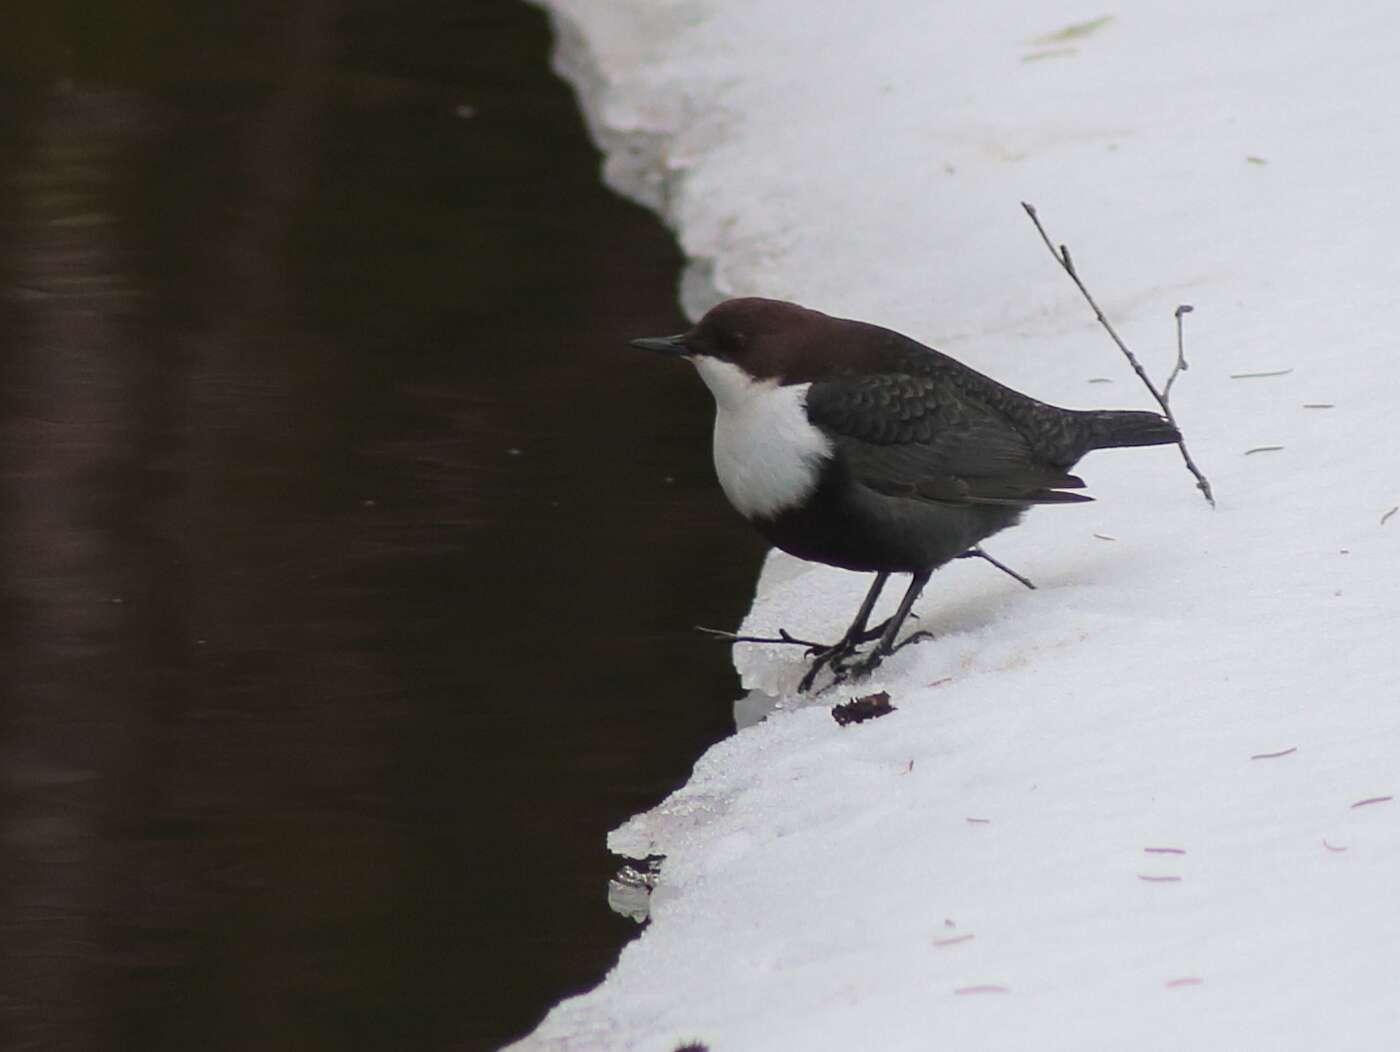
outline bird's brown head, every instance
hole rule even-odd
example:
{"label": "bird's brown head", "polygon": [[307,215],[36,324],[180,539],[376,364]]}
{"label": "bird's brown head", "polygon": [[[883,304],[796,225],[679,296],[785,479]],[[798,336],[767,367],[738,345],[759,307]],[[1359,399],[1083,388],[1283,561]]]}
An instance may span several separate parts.
{"label": "bird's brown head", "polygon": [[789,302],[760,298],[738,298],[725,301],[708,311],[693,329],[675,336],[631,340],[633,347],[684,357],[698,363],[705,359],[731,363],[756,381],[769,381],[784,385],[807,382],[838,374],[857,364],[861,341],[855,328],[873,328],[827,316]]}

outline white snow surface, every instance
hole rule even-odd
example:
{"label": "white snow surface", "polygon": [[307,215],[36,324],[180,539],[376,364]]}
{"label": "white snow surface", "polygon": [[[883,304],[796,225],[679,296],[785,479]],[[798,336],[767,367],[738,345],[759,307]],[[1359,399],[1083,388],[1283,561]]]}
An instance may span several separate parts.
{"label": "white snow surface", "polygon": [[[618,854],[666,856],[648,927],[597,989],[561,1003],[518,1049],[671,1049],[695,1039],[717,1052],[937,1049],[1400,1049],[1400,798],[1400,769],[1400,515],[1381,521],[1400,500],[1400,8],[1366,1],[1337,6],[1210,0],[1092,6],[1013,0],[983,6],[927,0],[548,0],[560,34],[559,64],[577,85],[614,185],[661,210],[695,263],[685,291],[693,310],[714,295],[769,295],[900,329],[1042,400],[1078,407],[1149,408],[1152,403],[1019,208],[1030,200],[1128,342],[1160,381],[1175,355],[1172,310],[1187,302],[1187,371],[1172,404],[1220,503],[1208,509],[1172,447],[1095,452],[1078,466],[1097,503],[1037,510],[987,548],[1038,584],[1032,593],[980,561],[940,569],[915,611],[938,639],[902,650],[862,688],[796,699],[797,648],[739,645],[734,656],[747,685],[776,695],[775,712],[704,754],[687,786],[610,836]],[[771,555],[744,630],[835,639],[853,613],[869,579]],[[830,706],[881,688],[897,711],[842,729]],[[1090,32],[1053,35],[1111,14]]]}

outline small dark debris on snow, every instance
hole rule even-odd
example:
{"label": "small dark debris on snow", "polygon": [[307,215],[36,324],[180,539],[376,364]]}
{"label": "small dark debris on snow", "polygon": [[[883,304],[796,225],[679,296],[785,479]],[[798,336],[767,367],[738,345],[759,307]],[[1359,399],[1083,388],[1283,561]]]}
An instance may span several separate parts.
{"label": "small dark debris on snow", "polygon": [[970,824],[991,824],[991,820],[986,818],[971,817],[967,817],[966,822]]}
{"label": "small dark debris on snow", "polygon": [[1331,844],[1324,838],[1322,841],[1323,846],[1330,852],[1337,853],[1341,853],[1348,850],[1348,846],[1335,846]]}
{"label": "small dark debris on snow", "polygon": [[1266,445],[1250,448],[1243,454],[1247,456],[1263,452],[1282,451],[1285,447],[1281,445]]}
{"label": "small dark debris on snow", "polygon": [[853,699],[846,703],[835,706],[831,711],[833,719],[842,726],[884,716],[896,710],[890,703],[888,692],[881,691],[876,693]]}
{"label": "small dark debris on snow", "polygon": [[1060,58],[1072,56],[1078,53],[1078,49],[1071,47],[1046,49],[1028,53],[1020,58],[1023,63],[1035,62],[1051,58]]}
{"label": "small dark debris on snow", "polygon": [[1175,988],[1202,985],[1204,980],[1198,977],[1183,977],[1168,981],[1165,985],[1168,988]]}
{"label": "small dark debris on snow", "polygon": [[1297,746],[1278,751],[1255,754],[1250,757],[1251,760],[1271,759],[1278,758],[1290,755],[1297,751]]}
{"label": "small dark debris on snow", "polygon": [[1294,371],[1291,367],[1285,369],[1268,371],[1237,373],[1230,374],[1230,379],[1246,379],[1276,377],[1290,374]]}
{"label": "small dark debris on snow", "polygon": [[1176,875],[1153,875],[1139,874],[1138,879],[1145,882],[1158,883],[1163,883],[1180,882],[1182,878]]}
{"label": "small dark debris on snow", "polygon": [[1011,993],[1010,988],[1004,986],[992,984],[984,984],[958,988],[954,990],[955,995],[964,995],[994,993]]}
{"label": "small dark debris on snow", "polygon": [[1188,852],[1184,849],[1173,847],[1145,847],[1143,852],[1151,854],[1161,854],[1184,855]]}
{"label": "small dark debris on snow", "polygon": [[1380,520],[1380,525],[1385,525],[1388,520],[1396,514],[1400,510],[1400,506],[1395,506],[1384,513]]}
{"label": "small dark debris on snow", "polygon": [[709,1052],[709,1047],[702,1042],[698,1041],[689,1041],[677,1046],[674,1052]]}
{"label": "small dark debris on snow", "polygon": [[1302,408],[1309,409],[1330,409],[1335,407],[1335,404],[1331,403],[1304,403]]}
{"label": "small dark debris on snow", "polygon": [[1350,805],[1350,808],[1354,809],[1366,806],[1393,801],[1393,796],[1387,795],[1368,798],[1356,802]]}
{"label": "small dark debris on snow", "polygon": [[935,938],[932,944],[936,947],[945,947],[958,944],[972,940],[975,936],[971,933],[966,933],[955,936],[942,938]]}

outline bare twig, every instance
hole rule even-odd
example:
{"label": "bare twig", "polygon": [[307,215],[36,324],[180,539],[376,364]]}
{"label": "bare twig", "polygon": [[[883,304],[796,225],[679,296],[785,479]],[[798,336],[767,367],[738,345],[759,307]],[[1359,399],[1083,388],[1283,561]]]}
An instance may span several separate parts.
{"label": "bare twig", "polygon": [[1163,387],[1162,396],[1163,403],[1169,402],[1171,389],[1178,375],[1187,370],[1189,366],[1184,357],[1183,323],[1182,319],[1184,314],[1192,312],[1194,309],[1191,305],[1183,304],[1177,307],[1174,313],[1176,324],[1178,357]]}
{"label": "bare twig", "polygon": [[[1023,201],[1023,207],[1048,249],[1076,286],[1095,313],[1096,318],[1117,346],[1162,409],[1163,414],[1180,435],[1180,430],[1164,393],[1159,392],[1134,354],[1127,346],[1110,323],[1080,277],[1066,245],[1055,246],[1040,221],[1035,206]],[[1177,442],[1187,468],[1197,480],[1197,487],[1213,508],[1215,503],[1209,482],[1193,461],[1182,437]],[[1178,332],[1180,339],[1180,318],[1183,311],[1179,309],[1177,314]]]}
{"label": "bare twig", "polygon": [[785,629],[780,628],[778,637],[747,636],[724,630],[696,625],[695,630],[712,637],[735,643],[778,644],[798,645],[810,648],[825,649],[825,645],[792,637]]}
{"label": "bare twig", "polygon": [[1268,378],[1283,376],[1291,374],[1294,370],[1292,367],[1283,369],[1267,371],[1251,372],[1230,374],[1230,379],[1245,379]]}
{"label": "bare twig", "polygon": [[[731,631],[696,625],[694,629],[705,635],[732,643],[796,645],[818,650],[829,650],[828,645],[800,639],[789,634],[785,629],[779,628],[777,637],[748,636],[735,633]],[[978,545],[968,550],[956,558],[981,558],[1014,579],[1030,590],[1035,590],[1036,586],[1029,579],[992,556]]]}
{"label": "bare twig", "polygon": [[1036,586],[1027,578],[990,555],[980,545],[972,547],[957,558],[981,558],[1019,582],[1028,589],[1035,590]]}

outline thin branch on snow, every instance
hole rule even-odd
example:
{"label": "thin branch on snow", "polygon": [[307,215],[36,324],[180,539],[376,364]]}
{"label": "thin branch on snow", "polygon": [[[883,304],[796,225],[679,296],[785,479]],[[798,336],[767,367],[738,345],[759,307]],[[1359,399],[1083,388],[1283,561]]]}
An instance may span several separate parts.
{"label": "thin branch on snow", "polygon": [[980,558],[988,562],[995,567],[1016,580],[1028,589],[1035,591],[1036,587],[1032,581],[992,556],[978,545],[965,552],[956,558]]}
{"label": "thin branch on snow", "polygon": [[1176,323],[1177,343],[1178,354],[1177,359],[1164,385],[1161,399],[1164,404],[1169,402],[1170,394],[1173,385],[1178,376],[1189,368],[1184,356],[1183,315],[1194,310],[1191,305],[1181,304],[1176,309],[1174,313]]}
{"label": "thin branch on snow", "polygon": [[[695,630],[711,637],[733,643],[796,645],[819,651],[829,649],[829,645],[796,638],[780,627],[776,637],[751,636],[741,635],[731,631],[696,625]],[[980,558],[1014,579],[1030,590],[1036,590],[1036,585],[1026,577],[989,554],[979,546],[973,547],[955,558]]]}
{"label": "thin branch on snow", "polygon": [[779,637],[746,636],[725,630],[696,625],[695,630],[712,637],[735,643],[775,644],[798,645],[813,649],[826,649],[825,645],[793,637],[785,629],[779,628]]}
{"label": "thin branch on snow", "polygon": [[[1022,206],[1031,220],[1047,248],[1074,283],[1095,313],[1096,318],[1126,358],[1140,379],[1158,403],[1168,421],[1181,433],[1164,392],[1157,389],[1136,357],[1123,341],[1096,302],[1079,275],[1067,246],[1062,244],[1057,249],[1042,225],[1034,206],[1022,201]],[[1197,487],[1211,506],[1216,506],[1209,482],[1193,461],[1182,437],[1177,442],[1187,468],[1197,480]],[[1181,350],[1181,316],[1192,308],[1182,305],[1176,313],[1179,350],[1177,371],[1184,370],[1185,365]],[[1171,383],[1169,379],[1167,386],[1169,391]]]}

